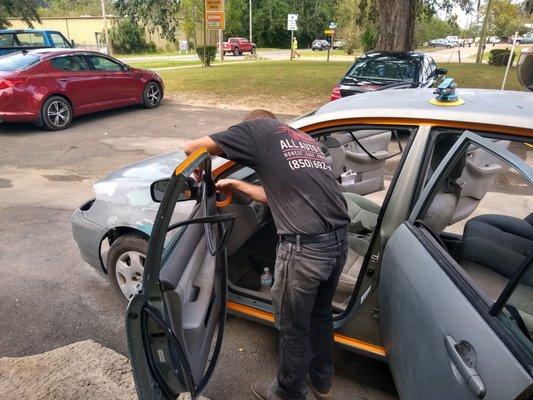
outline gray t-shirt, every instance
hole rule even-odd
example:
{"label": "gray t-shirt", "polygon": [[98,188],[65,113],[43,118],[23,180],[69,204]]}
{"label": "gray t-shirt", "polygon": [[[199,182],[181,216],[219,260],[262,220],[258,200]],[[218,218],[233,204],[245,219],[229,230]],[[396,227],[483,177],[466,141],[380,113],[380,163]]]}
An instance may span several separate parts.
{"label": "gray t-shirt", "polygon": [[349,223],[346,202],[331,170],[331,166],[327,161],[319,143],[308,135],[274,119],[259,119],[243,122],[231,127],[226,131],[209,136],[221,147],[227,158],[254,169],[265,191],[278,234],[291,234],[314,235],[330,232],[345,226]]}

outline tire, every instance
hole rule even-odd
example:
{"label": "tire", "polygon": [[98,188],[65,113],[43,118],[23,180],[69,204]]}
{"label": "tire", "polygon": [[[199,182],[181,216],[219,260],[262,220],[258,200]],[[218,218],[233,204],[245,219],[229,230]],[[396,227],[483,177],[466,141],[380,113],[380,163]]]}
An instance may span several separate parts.
{"label": "tire", "polygon": [[251,52],[252,55],[255,55],[256,53],[256,47],[252,47]]}
{"label": "tire", "polygon": [[50,96],[43,104],[41,111],[41,119],[44,126],[47,129],[55,131],[66,129],[71,125],[72,119],[72,108],[68,100],[60,96]]}
{"label": "tire", "polygon": [[447,48],[449,49],[453,46],[448,45],[447,44]]}
{"label": "tire", "polygon": [[239,48],[235,47],[233,50],[233,55],[235,56],[239,56],[240,54]]}
{"label": "tire", "polygon": [[143,103],[145,107],[150,109],[155,108],[159,106],[163,97],[162,87],[156,82],[150,81],[145,87],[143,94]]}
{"label": "tire", "polygon": [[137,234],[125,234],[114,241],[109,250],[107,260],[107,275],[112,287],[119,298],[125,303],[131,298],[142,281],[142,275],[144,267],[144,261],[147,253],[148,241],[145,237]]}

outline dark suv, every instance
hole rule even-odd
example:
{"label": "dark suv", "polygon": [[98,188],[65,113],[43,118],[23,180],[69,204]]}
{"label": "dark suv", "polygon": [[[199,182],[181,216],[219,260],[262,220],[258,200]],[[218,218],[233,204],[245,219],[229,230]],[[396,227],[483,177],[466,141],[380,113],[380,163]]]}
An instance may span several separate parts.
{"label": "dark suv", "polygon": [[438,68],[434,60],[423,53],[409,52],[405,53],[399,52],[371,52],[363,55],[355,61],[346,74],[332,90],[331,101],[344,97],[364,92],[388,89],[429,87],[441,79],[448,71],[444,68]]}

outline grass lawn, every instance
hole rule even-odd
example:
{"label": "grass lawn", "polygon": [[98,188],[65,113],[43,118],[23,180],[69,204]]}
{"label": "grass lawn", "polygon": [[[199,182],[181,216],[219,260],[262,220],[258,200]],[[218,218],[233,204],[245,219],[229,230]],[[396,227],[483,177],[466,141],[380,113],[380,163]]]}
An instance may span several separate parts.
{"label": "grass lawn", "polygon": [[136,61],[128,62],[125,60],[127,64],[133,67],[144,68],[149,69],[160,68],[173,67],[188,66],[197,65],[201,65],[200,59],[196,60],[176,60],[142,61]]}
{"label": "grass lawn", "polygon": [[[332,88],[350,66],[351,62],[333,62],[327,63],[301,60],[297,62],[281,61],[261,61],[208,68],[194,68],[177,70],[159,71],[165,82],[167,93],[175,95],[178,99],[208,105],[214,104],[241,107],[263,107],[279,112],[298,114],[311,110],[328,101]],[[448,75],[456,79],[460,87],[474,87],[500,89],[505,68],[483,65],[450,63],[438,65],[449,69]],[[506,89],[520,90],[515,67],[509,73]]]}
{"label": "grass lawn", "polygon": [[[320,51],[314,51],[310,49],[298,49],[298,52],[304,57],[320,57],[324,59],[324,61],[327,57],[327,52],[326,50]],[[335,49],[337,50],[331,50],[330,52],[330,56],[350,56],[343,50]],[[361,51],[356,54],[361,55]],[[352,55],[355,59],[355,54]]]}

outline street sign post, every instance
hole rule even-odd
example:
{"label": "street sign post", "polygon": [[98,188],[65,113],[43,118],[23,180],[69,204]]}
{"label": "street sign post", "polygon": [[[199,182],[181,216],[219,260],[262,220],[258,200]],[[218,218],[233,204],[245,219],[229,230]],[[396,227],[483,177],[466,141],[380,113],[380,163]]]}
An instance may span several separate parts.
{"label": "street sign post", "polygon": [[298,14],[288,14],[287,19],[287,30],[291,30],[291,40],[290,47],[291,51],[290,60],[292,61],[294,54],[294,52],[292,48],[292,45],[294,37],[294,31],[298,30],[297,29],[297,26]]}
{"label": "street sign post", "polygon": [[331,22],[329,25],[329,29],[325,29],[324,32],[326,36],[329,36],[330,40],[330,46],[328,47],[327,54],[327,61],[329,62],[330,57],[330,53],[331,47],[333,44],[333,39],[335,35],[337,25],[335,23]]}
{"label": "street sign post", "polygon": [[[225,28],[225,15],[224,0],[205,0],[204,6],[205,12],[205,26],[206,30],[218,30],[219,56],[220,60],[223,60],[224,55],[223,48],[223,31]],[[206,44],[204,42],[204,47]]]}

